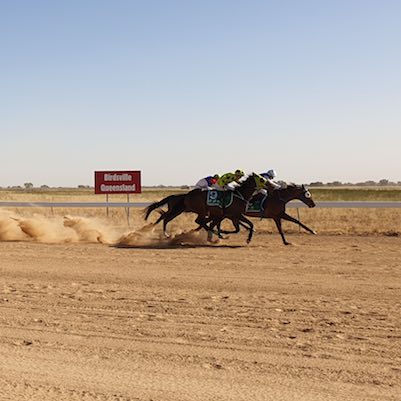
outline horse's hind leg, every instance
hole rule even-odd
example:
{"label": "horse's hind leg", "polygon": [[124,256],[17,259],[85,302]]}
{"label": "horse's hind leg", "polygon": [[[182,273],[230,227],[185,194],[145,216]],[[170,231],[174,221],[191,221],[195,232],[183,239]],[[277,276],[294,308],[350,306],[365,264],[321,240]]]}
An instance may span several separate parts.
{"label": "horse's hind leg", "polygon": [[[244,227],[249,230],[247,241],[248,245],[250,243],[254,232],[254,226],[252,222],[244,216],[241,216],[239,220],[239,224],[240,224]],[[247,225],[247,226],[244,224],[245,222]]]}
{"label": "horse's hind leg", "polygon": [[[210,230],[208,234],[208,241],[209,239],[211,240],[212,235],[214,231],[213,232],[214,227],[218,226],[217,227],[217,234],[219,239],[225,239],[222,235],[223,231],[221,229],[221,224],[224,218],[225,217],[221,217],[213,220],[212,221],[209,226],[210,226]],[[239,231],[239,228],[238,229]]]}
{"label": "horse's hind leg", "polygon": [[244,227],[245,229],[249,231],[247,242],[249,243],[251,241],[253,234],[254,230],[253,225],[247,218],[246,221],[246,225],[244,221],[240,221],[239,219],[231,219],[231,221],[235,229],[234,231],[229,231],[221,230],[220,232],[224,234],[229,234],[236,233],[240,232],[240,226]]}
{"label": "horse's hind leg", "polygon": [[167,212],[164,212],[162,209],[160,212],[160,215],[154,224],[155,225],[157,225],[159,223],[163,220],[164,220],[165,216]]}
{"label": "horse's hind leg", "polygon": [[160,216],[157,222],[155,223],[158,223],[162,218],[163,222],[163,232],[166,237],[167,237],[171,236],[167,233],[167,224],[172,220],[182,213],[183,213],[183,210],[179,209],[175,210],[174,209],[170,212],[166,212]]}
{"label": "horse's hind leg", "polygon": [[[198,226],[195,230],[196,232],[202,230],[200,229],[205,229],[204,223],[205,224],[206,224],[210,221],[210,217],[209,219],[203,218],[203,222],[204,224],[201,223],[201,216],[198,215],[197,219],[195,221],[198,225]],[[212,232],[209,230],[207,230],[208,234],[207,240],[210,242],[212,240],[213,232]]]}
{"label": "horse's hind leg", "polygon": [[313,230],[308,227],[302,223],[298,220],[291,216],[286,213],[283,213],[281,216],[282,219],[293,222],[296,224],[297,224],[312,234],[316,235],[316,231]]}
{"label": "horse's hind leg", "polygon": [[154,224],[155,226],[163,220],[163,228],[164,232],[166,231],[166,227],[167,223],[176,217],[180,214],[184,212],[185,208],[180,205],[174,205],[172,208],[170,204],[168,206],[168,210],[166,211],[159,209],[160,215]]}

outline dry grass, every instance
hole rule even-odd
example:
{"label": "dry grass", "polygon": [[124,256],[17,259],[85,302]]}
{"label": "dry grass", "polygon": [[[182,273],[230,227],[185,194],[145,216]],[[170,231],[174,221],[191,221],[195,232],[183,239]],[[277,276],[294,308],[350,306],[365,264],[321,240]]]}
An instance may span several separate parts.
{"label": "dry grass", "polygon": [[[316,231],[320,234],[330,234],[339,235],[343,234],[360,235],[378,235],[401,236],[401,209],[339,209],[317,208],[311,209],[299,208],[299,217],[300,221]],[[178,230],[187,227],[191,229],[197,226],[194,222],[195,216],[191,214],[187,214],[178,218],[170,223],[171,230]],[[252,219],[257,233],[277,233],[277,229],[273,221],[269,219]],[[286,233],[294,233],[299,232],[298,226],[290,222],[283,221],[283,228]],[[140,217],[139,211],[135,211],[135,215],[134,224],[139,226],[143,223]],[[297,209],[288,209],[287,213],[298,219]],[[225,226],[230,226],[231,222],[224,222]],[[300,232],[305,232],[302,228]]]}
{"label": "dry grass", "polygon": [[[387,235],[392,236],[401,236],[401,209],[313,209],[299,208],[299,216],[301,221],[321,234]],[[109,208],[107,217],[105,208],[15,208],[7,210],[16,216],[27,217],[38,216],[51,220],[66,216],[78,216],[102,221],[102,225],[123,230],[137,230],[149,223],[143,220],[143,209],[130,208],[129,226],[125,208]],[[91,190],[50,191],[37,193],[27,193],[23,191],[9,191],[1,190],[0,195],[0,201],[32,201],[101,202],[105,201],[105,197],[93,194]],[[183,192],[179,189],[167,189],[163,190],[155,189],[146,190],[141,194],[131,196],[131,202],[147,202],[161,199],[169,194]],[[194,220],[194,215],[186,214],[170,223],[169,228],[172,232],[190,230],[196,227]],[[263,220],[253,219],[257,232],[274,233],[278,232],[272,220]],[[299,231],[298,226],[288,222],[283,222],[284,231],[290,233]],[[109,198],[109,202],[126,201],[126,195],[114,195]],[[5,209],[0,209],[0,218],[8,219]],[[297,209],[288,209],[289,214],[297,218]],[[158,213],[154,213],[151,217],[150,222],[154,221]],[[325,195],[326,199],[335,198],[334,191],[331,197]],[[364,200],[362,193],[358,198]],[[377,199],[384,199],[381,194]],[[383,193],[375,190],[379,194]]]}
{"label": "dry grass", "polygon": [[[90,230],[95,224],[102,235],[115,238],[127,232],[142,230],[150,223],[155,221],[157,214],[152,215],[148,222],[143,221],[143,209],[130,209],[129,226],[125,209],[119,208],[111,208],[107,218],[105,209],[96,208],[80,209],[44,209],[23,208],[12,210],[0,210],[0,240],[21,238],[13,236],[1,235],[2,228],[7,231],[12,227],[13,233],[16,229],[15,219],[27,219],[45,231],[45,237],[51,236],[55,232],[59,232],[62,239],[61,232],[65,221],[64,216],[74,219],[83,220]],[[360,235],[372,235],[401,236],[401,209],[309,209],[301,208],[298,213],[302,222],[322,235],[339,235],[343,234]],[[196,216],[192,214],[183,214],[171,222],[168,227],[169,232],[176,234],[190,231],[197,227],[194,221]],[[252,219],[255,225],[256,233],[278,233],[273,220],[266,220]],[[295,223],[283,222],[284,231],[289,234],[301,231]],[[289,214],[297,218],[297,209],[289,209]],[[161,234],[162,226],[161,224],[154,229]],[[227,228],[232,224],[226,220],[223,225]],[[117,233],[111,236],[110,232]]]}
{"label": "dry grass", "polygon": [[312,188],[310,189],[316,201],[401,201],[401,187],[348,187],[326,188]]}
{"label": "dry grass", "polygon": [[[36,202],[106,202],[106,195],[95,195],[93,189],[66,189],[32,190],[28,191],[22,190],[0,190],[0,201]],[[130,202],[144,202],[158,200],[166,196],[177,193],[184,193],[188,191],[177,188],[160,189],[156,188],[147,188],[140,194],[134,194],[130,195]],[[127,195],[123,194],[114,194],[109,196],[109,202],[127,202]]]}
{"label": "dry grass", "polygon": [[[401,201],[401,186],[395,187],[315,187],[309,188],[315,201]],[[72,202],[104,202],[106,198],[105,195],[95,195],[93,189],[61,188],[49,188],[51,189],[14,190],[0,189],[0,201],[42,201],[55,202],[59,201]],[[134,194],[130,196],[130,202],[141,202],[157,200],[169,195],[176,193],[184,193],[188,190],[177,188],[152,188],[148,187],[143,189],[142,194]],[[123,202],[127,200],[127,196],[123,194],[115,194],[109,196],[109,202]]]}
{"label": "dry grass", "polygon": [[[371,234],[392,235],[396,236],[401,235],[401,209],[377,209],[373,208],[355,209],[340,209],[320,208],[308,209],[303,208],[299,210],[300,221],[322,234],[351,234],[364,235]],[[298,227],[289,222],[284,224],[285,231],[290,232],[298,232]],[[298,218],[296,209],[289,209],[288,211],[293,217]],[[276,229],[272,225],[273,231]]]}

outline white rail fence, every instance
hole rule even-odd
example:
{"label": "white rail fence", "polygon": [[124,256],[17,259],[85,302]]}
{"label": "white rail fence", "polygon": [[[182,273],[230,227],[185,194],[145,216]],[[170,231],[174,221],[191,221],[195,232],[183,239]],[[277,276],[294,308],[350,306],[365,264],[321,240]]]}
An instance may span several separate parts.
{"label": "white rail fence", "polygon": [[[144,208],[150,205],[150,202],[24,202],[2,201],[0,203],[0,207],[18,208],[21,207],[52,208],[96,208],[100,207],[105,208],[119,207],[130,208]],[[382,201],[377,202],[363,201],[324,201],[315,203],[318,208],[401,208],[401,202],[388,201],[390,202]],[[294,208],[306,207],[306,205],[301,202],[295,201],[287,203],[287,207]]]}

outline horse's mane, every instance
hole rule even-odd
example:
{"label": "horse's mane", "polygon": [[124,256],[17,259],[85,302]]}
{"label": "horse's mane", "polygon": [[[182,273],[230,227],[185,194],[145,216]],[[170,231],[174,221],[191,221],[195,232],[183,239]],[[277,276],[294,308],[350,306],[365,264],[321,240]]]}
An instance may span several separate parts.
{"label": "horse's mane", "polygon": [[302,185],[299,185],[292,182],[288,183],[286,183],[282,184],[282,189],[298,189],[302,187]]}
{"label": "horse's mane", "polygon": [[255,173],[251,173],[246,176],[243,177],[241,181],[236,184],[234,188],[234,192],[236,192],[241,188],[245,185],[243,184],[248,184],[249,182],[253,177]]}

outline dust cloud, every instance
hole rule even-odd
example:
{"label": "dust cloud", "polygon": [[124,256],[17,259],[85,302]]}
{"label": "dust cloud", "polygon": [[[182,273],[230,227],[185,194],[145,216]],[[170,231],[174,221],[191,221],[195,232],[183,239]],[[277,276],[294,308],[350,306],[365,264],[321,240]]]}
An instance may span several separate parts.
{"label": "dust cloud", "polygon": [[163,233],[155,228],[154,224],[149,224],[136,231],[130,232],[120,238],[115,245],[118,247],[153,247],[164,248],[177,246],[194,245],[203,245],[208,244],[206,231],[201,232],[194,230],[187,232],[179,231],[166,238]]}
{"label": "dust cloud", "polygon": [[37,214],[27,217],[20,216],[14,213],[4,211],[0,211],[0,241],[34,241],[53,244],[58,243],[77,243],[81,242],[92,243],[114,244],[126,229],[116,228],[105,222],[96,218],[88,218],[76,216],[50,217]]}
{"label": "dust cloud", "polygon": [[25,239],[26,237],[23,232],[20,228],[17,223],[17,219],[12,213],[5,211],[0,211],[0,241],[20,241]]}
{"label": "dust cloud", "polygon": [[67,216],[50,217],[39,214],[34,214],[28,217],[21,216],[8,211],[0,211],[0,241],[33,241],[52,244],[77,243],[98,243],[120,247],[167,247],[187,245],[203,245],[208,243],[206,232],[192,230],[188,232],[178,229],[169,237],[165,237],[160,227],[153,224],[148,224],[135,230],[129,230],[125,227],[115,226],[110,222],[95,217]]}

